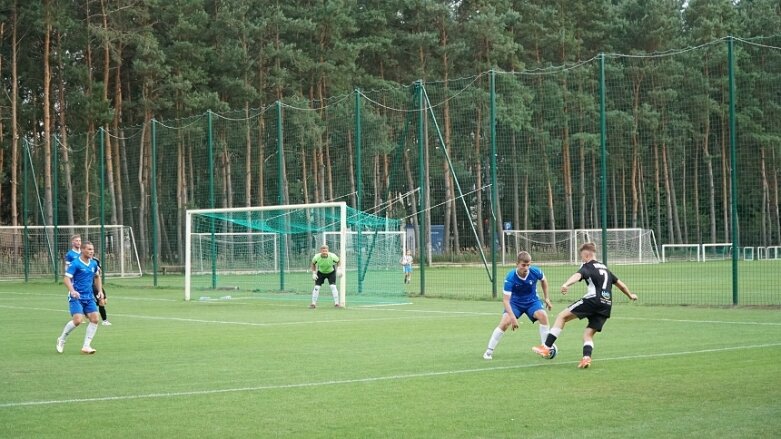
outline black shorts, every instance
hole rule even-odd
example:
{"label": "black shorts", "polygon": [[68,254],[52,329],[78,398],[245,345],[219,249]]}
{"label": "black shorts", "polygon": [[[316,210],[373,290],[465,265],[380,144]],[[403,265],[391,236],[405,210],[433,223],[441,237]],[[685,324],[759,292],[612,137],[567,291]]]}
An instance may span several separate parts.
{"label": "black shorts", "polygon": [[600,333],[605,323],[610,316],[611,306],[600,302],[598,299],[594,300],[586,299],[581,299],[571,304],[567,309],[580,319],[586,318],[588,319],[588,323],[587,327],[591,328]]}
{"label": "black shorts", "polygon": [[[103,306],[105,305],[100,305],[100,301],[98,297],[98,293],[95,291],[93,291],[95,301],[99,306]],[[102,290],[104,301],[107,299],[107,295],[105,289]]]}
{"label": "black shorts", "polygon": [[335,285],[336,283],[336,270],[335,270],[330,273],[326,274],[324,274],[318,271],[317,274],[317,278],[315,281],[315,285],[320,286],[323,284],[326,279],[327,279],[330,285]]}

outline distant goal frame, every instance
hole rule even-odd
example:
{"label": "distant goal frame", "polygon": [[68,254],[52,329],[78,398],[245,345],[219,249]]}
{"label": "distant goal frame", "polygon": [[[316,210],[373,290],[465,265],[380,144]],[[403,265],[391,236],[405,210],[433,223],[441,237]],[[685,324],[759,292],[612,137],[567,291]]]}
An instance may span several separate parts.
{"label": "distant goal frame", "polygon": [[[184,297],[185,301],[190,301],[192,296],[192,239],[191,241],[193,215],[202,214],[214,214],[237,213],[267,211],[317,209],[322,208],[339,208],[339,227],[340,241],[345,244],[347,233],[347,202],[326,202],[324,203],[312,203],[281,205],[259,206],[232,208],[190,209],[186,210],[185,229],[185,280]],[[339,300],[342,306],[346,306],[346,298],[347,274],[345,269],[345,274],[338,278]],[[339,256],[342,267],[347,266],[347,258],[346,245],[340,245]],[[283,270],[284,261],[278,257],[279,263],[276,270]]]}

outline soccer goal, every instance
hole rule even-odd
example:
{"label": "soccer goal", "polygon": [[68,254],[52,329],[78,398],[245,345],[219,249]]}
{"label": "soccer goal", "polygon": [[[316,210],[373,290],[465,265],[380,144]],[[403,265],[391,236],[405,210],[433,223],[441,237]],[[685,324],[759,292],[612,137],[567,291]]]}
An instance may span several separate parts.
{"label": "soccer goal", "polygon": [[[603,234],[602,229],[570,229],[568,230],[507,230],[503,232],[504,245],[503,264],[514,264],[517,253],[523,250],[530,252],[534,261],[538,262],[575,264],[580,261],[578,249],[581,244],[588,242],[595,242],[599,255],[602,251]],[[654,234],[652,230],[637,228],[616,228],[607,230],[606,241],[608,254],[606,259],[611,263],[659,263]]]}
{"label": "soccer goal", "polygon": [[[63,225],[59,226],[0,226],[0,275],[5,278],[24,278],[25,274],[32,277],[45,277],[63,274],[64,266],[63,257],[70,249],[71,236],[77,234],[81,236],[82,242],[91,241],[95,248],[95,257],[99,259],[107,277],[138,277],[142,275],[142,271],[132,228],[124,225]],[[101,253],[101,241],[103,245],[103,253]]]}
{"label": "soccer goal", "polygon": [[731,259],[732,257],[732,243],[707,243],[702,245],[702,261],[717,261]]}
{"label": "soccer goal", "polygon": [[378,273],[390,271],[389,259],[394,258],[397,274],[401,272],[398,260],[403,252],[404,236],[399,230],[401,221],[370,214],[350,208],[343,202],[260,207],[187,210],[185,231],[185,300],[234,296],[269,297],[308,300],[312,291],[311,262],[323,244],[329,245],[329,251],[339,256],[341,266],[347,268],[337,282],[341,304],[360,302],[364,299],[384,295],[403,295],[403,285],[395,287],[387,282],[387,277]]}
{"label": "soccer goal", "polygon": [[698,262],[702,261],[701,245],[697,244],[662,244],[662,262]]}

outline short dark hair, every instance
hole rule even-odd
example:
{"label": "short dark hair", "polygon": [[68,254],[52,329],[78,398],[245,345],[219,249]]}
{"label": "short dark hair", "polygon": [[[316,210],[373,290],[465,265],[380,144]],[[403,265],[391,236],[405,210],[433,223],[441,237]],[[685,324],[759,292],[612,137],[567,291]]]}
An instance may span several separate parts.
{"label": "short dark hair", "polygon": [[596,253],[596,245],[592,242],[587,242],[583,244],[580,247],[579,251],[589,251],[593,253]]}

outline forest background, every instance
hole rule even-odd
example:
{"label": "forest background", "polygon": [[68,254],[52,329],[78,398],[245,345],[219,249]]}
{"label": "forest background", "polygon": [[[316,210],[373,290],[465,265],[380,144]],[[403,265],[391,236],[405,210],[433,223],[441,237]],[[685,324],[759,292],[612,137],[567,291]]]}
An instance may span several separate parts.
{"label": "forest background", "polygon": [[[209,207],[196,174],[205,167],[188,153],[193,133],[181,128],[198,121],[201,143],[212,113],[224,115],[223,121],[257,118],[260,134],[246,134],[245,126],[224,129],[247,143],[271,145],[265,152],[225,153],[218,158],[217,208],[344,199],[364,211],[384,203],[394,169],[407,171],[400,181],[412,198],[404,218],[416,222],[418,211],[434,212],[426,221],[445,225],[444,254],[478,246],[489,236],[488,117],[488,71],[508,72],[500,100],[499,133],[505,141],[500,159],[498,228],[506,222],[523,229],[565,229],[601,227],[600,205],[594,195],[599,144],[599,55],[609,54],[608,69],[608,139],[619,139],[611,158],[609,227],[641,227],[655,230],[658,242],[731,242],[730,187],[727,35],[738,36],[738,89],[744,99],[738,109],[741,169],[753,170],[743,180],[743,241],[762,246],[779,245],[781,226],[778,213],[780,53],[781,6],[774,0],[518,1],[259,1],[245,0],[107,1],[1,1],[0,17],[0,225],[23,225],[23,164],[27,153],[40,187],[41,212],[30,209],[28,223],[95,224],[98,216],[97,197],[107,195],[107,223],[129,225],[135,228],[143,262],[154,252],[169,260],[181,260],[181,212],[188,207]],[[394,153],[409,105],[410,86],[418,80],[427,86],[454,163],[407,154],[397,162]],[[353,109],[341,113],[337,101],[352,107],[356,87],[369,102],[384,104],[364,114],[381,116],[385,138],[369,147],[365,164],[366,200],[356,200],[354,141],[346,135],[337,143],[333,133],[353,131]],[[172,177],[169,211],[160,211],[161,249],[150,250],[149,164],[154,122],[170,129],[168,165],[157,172]],[[275,102],[286,102],[285,136],[294,154],[284,169],[263,170],[279,140],[269,134],[280,120],[262,122]],[[105,142],[106,187],[99,186],[96,172],[101,142]],[[468,194],[469,213],[459,212],[458,179]],[[295,121],[292,112],[313,109],[321,120]],[[428,188],[414,174],[419,161],[426,160]],[[430,195],[426,207],[417,206],[416,187]],[[549,72],[545,79],[516,76],[518,72]],[[285,172],[284,195],[276,173]],[[539,147],[545,160],[532,160]],[[238,174],[244,175],[240,183],[229,183]]]}

